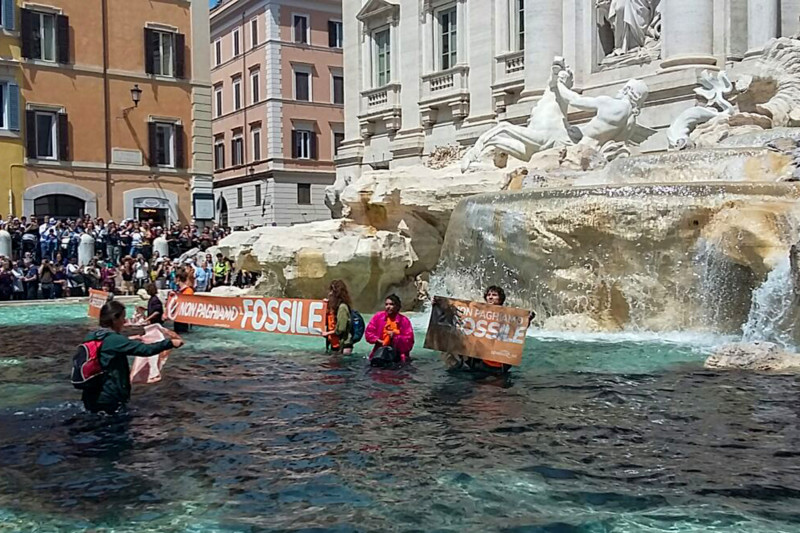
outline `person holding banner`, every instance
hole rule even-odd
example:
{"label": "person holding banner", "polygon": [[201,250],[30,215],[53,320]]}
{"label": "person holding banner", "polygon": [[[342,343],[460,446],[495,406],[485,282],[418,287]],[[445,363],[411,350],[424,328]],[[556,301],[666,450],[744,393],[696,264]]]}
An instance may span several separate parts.
{"label": "person holding banner", "polygon": [[327,302],[326,323],[327,330],[323,334],[326,338],[326,347],[334,353],[340,353],[344,355],[352,355],[353,341],[351,317],[352,302],[346,284],[341,280],[333,280],[330,285]]}
{"label": "person holding banner", "polygon": [[373,366],[380,366],[375,364],[377,360],[381,360],[381,364],[404,363],[410,360],[410,353],[414,345],[414,331],[408,318],[400,313],[401,301],[398,296],[391,294],[385,299],[385,311],[375,314],[370,321],[365,331],[366,342],[375,345],[369,357]]}
{"label": "person holding banner", "polygon": [[183,341],[177,336],[173,339],[166,338],[158,343],[144,344],[134,337],[128,338],[121,334],[125,321],[126,311],[124,305],[116,301],[110,301],[104,305],[100,311],[99,324],[102,329],[92,332],[86,337],[85,342],[97,340],[102,342],[99,351],[100,365],[104,373],[100,382],[96,386],[82,390],[82,400],[86,409],[94,413],[102,412],[108,414],[114,414],[128,402],[131,390],[129,356],[139,356],[148,357],[183,345]]}
{"label": "person holding banner", "polygon": [[[176,278],[178,285],[178,293],[188,295],[195,295],[194,284],[193,269],[184,267],[181,267],[177,273]],[[174,322],[174,331],[177,333],[184,333],[189,331],[189,324]]]}
{"label": "person holding banner", "polygon": [[[442,357],[449,370],[456,370],[460,368],[465,367],[472,371],[492,373],[507,373],[511,370],[512,365],[480,358],[450,353],[443,353]],[[493,285],[487,288],[484,294],[484,300],[486,304],[501,306],[505,306],[506,296],[505,292],[501,287]],[[535,312],[531,311],[529,317],[529,321],[532,321],[535,316]]]}

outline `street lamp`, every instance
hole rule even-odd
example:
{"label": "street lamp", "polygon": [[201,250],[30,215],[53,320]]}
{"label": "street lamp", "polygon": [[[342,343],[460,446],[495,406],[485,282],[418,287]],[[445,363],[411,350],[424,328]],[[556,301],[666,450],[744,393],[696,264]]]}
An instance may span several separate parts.
{"label": "street lamp", "polygon": [[142,89],[138,88],[140,87],[136,83],[130,91],[131,93],[131,97],[134,104],[134,107],[138,107],[139,101],[140,103],[142,93]]}

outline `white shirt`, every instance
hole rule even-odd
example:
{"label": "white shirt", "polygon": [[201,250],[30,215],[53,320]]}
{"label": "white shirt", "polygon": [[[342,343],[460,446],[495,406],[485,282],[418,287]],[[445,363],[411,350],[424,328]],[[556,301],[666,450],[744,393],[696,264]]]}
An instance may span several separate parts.
{"label": "white shirt", "polygon": [[148,265],[145,261],[141,263],[137,263],[135,269],[135,279],[146,279],[148,276],[147,272],[148,270]]}

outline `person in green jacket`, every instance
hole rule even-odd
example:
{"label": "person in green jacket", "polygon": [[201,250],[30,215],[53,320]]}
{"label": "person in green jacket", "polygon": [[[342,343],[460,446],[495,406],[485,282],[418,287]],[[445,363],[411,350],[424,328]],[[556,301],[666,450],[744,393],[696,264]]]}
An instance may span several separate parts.
{"label": "person in green jacket", "polygon": [[101,308],[99,320],[100,330],[88,334],[84,342],[101,339],[100,355],[100,364],[104,374],[96,386],[83,391],[82,398],[85,408],[92,413],[103,412],[109,414],[115,413],[129,401],[131,389],[128,356],[138,356],[149,357],[173,348],[178,348],[184,344],[180,338],[165,339],[155,344],[145,344],[133,338],[128,338],[120,333],[125,321],[125,306],[117,301],[109,301]]}
{"label": "person in green jacket", "polygon": [[330,285],[327,301],[326,324],[327,329],[324,333],[327,347],[333,352],[348,355],[352,354],[353,340],[351,323],[351,316],[352,302],[346,284],[341,280],[333,280]]}

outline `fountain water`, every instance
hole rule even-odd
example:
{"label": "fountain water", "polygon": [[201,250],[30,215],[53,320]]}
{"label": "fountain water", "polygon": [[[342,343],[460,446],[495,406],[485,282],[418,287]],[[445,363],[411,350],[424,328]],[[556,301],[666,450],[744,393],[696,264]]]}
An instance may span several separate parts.
{"label": "fountain water", "polygon": [[796,349],[795,324],[797,316],[793,282],[792,283],[790,262],[788,255],[769,273],[766,280],[752,295],[752,303],[746,323],[742,327],[744,340],[749,342],[756,341],[766,341],[776,343],[787,349]]}
{"label": "fountain water", "polygon": [[451,294],[478,297],[482,288],[493,282],[507,286],[514,304],[535,309],[544,328],[600,331],[637,330],[660,331],[684,330],[735,333],[748,318],[751,294],[783,258],[793,241],[800,214],[800,187],[793,184],[749,184],[707,183],[556,189],[476,196],[462,202],[452,216],[432,290]]}

